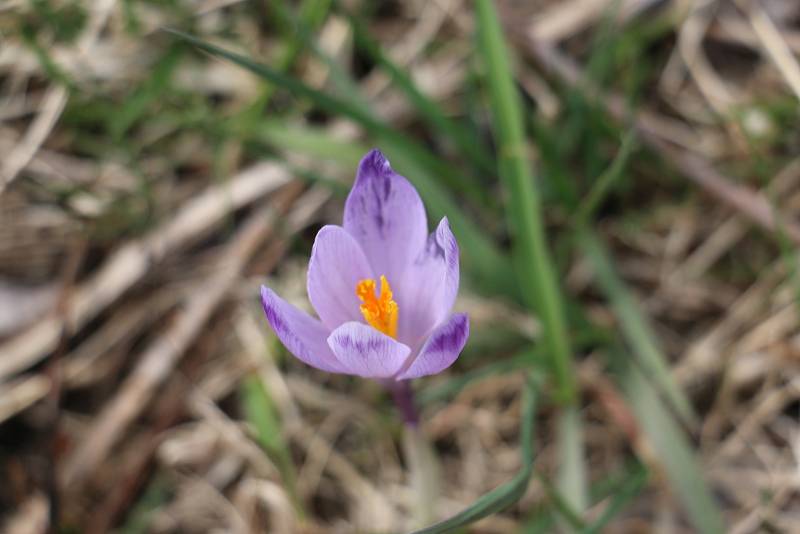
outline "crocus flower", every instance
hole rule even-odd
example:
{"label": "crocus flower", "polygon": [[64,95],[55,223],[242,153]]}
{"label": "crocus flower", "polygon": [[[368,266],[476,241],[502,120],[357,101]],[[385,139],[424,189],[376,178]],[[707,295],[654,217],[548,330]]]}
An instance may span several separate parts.
{"label": "crocus flower", "polygon": [[459,355],[469,335],[469,323],[467,315],[450,313],[459,287],[459,249],[446,217],[442,219],[434,232],[428,235],[426,213],[420,196],[407,179],[394,172],[381,152],[373,149],[361,160],[354,185],[346,201],[343,226],[327,225],[318,232],[312,250],[307,279],[308,296],[319,320],[288,303],[267,287],[261,287],[262,304],[268,321],[280,340],[293,355],[310,366],[329,372],[348,374],[394,382],[438,373],[451,365]]}

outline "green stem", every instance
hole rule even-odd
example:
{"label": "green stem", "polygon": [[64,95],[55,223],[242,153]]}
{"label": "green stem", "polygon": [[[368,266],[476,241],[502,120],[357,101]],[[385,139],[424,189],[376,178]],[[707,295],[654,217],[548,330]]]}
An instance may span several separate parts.
{"label": "green stem", "polygon": [[402,442],[408,468],[413,498],[412,506],[414,521],[414,527],[419,527],[430,523],[436,519],[436,501],[440,493],[439,480],[439,466],[438,461],[419,424],[420,420],[414,397],[414,393],[409,380],[388,382],[385,384],[391,393],[404,425]]}
{"label": "green stem", "polygon": [[492,107],[492,125],[498,147],[499,173],[508,191],[508,217],[513,239],[515,265],[518,270],[518,280],[527,304],[538,312],[543,324],[543,340],[548,350],[557,387],[556,393],[559,400],[566,404],[574,403],[576,386],[571,362],[572,358],[562,297],[555,268],[548,248],[540,197],[535,187],[531,160],[528,156],[524,129],[522,119],[525,114],[512,74],[508,51],[503,36],[503,31],[491,0],[476,0],[476,11],[478,26],[478,48],[482,55]]}
{"label": "green stem", "polygon": [[419,426],[405,425],[403,437],[403,447],[408,466],[413,499],[412,506],[414,522],[413,528],[419,528],[436,520],[436,505],[440,492],[439,478],[440,469],[438,461],[428,441]]}

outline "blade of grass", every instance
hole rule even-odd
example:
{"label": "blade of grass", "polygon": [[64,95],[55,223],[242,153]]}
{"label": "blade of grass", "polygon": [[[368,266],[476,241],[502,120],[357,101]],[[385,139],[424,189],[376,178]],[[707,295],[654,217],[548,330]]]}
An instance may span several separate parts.
{"label": "blade of grass", "polygon": [[591,228],[591,219],[598,208],[621,177],[636,145],[632,130],[625,135],[619,150],[610,165],[595,182],[592,188],[578,207],[574,219],[575,234],[582,251],[594,269],[598,284],[611,303],[615,313],[619,319],[622,331],[627,341],[633,349],[634,355],[648,374],[665,394],[671,405],[686,424],[693,425],[696,419],[690,404],[684,393],[672,377],[666,358],[660,348],[655,334],[636,304],[635,300],[626,286],[616,273],[610,256],[600,238]]}
{"label": "blade of grass", "polygon": [[701,475],[702,471],[692,452],[691,446],[683,430],[662,402],[657,392],[635,364],[624,354],[616,351],[611,353],[611,364],[618,370],[619,382],[638,423],[651,443],[677,498],[681,502],[697,532],[705,534],[718,534],[725,531],[723,520],[717,505]]}
{"label": "blade of grass", "polygon": [[613,187],[622,176],[636,145],[635,133],[631,130],[623,137],[620,149],[610,165],[597,179],[588,193],[581,202],[575,216],[578,225],[584,225],[590,221]]}
{"label": "blade of grass", "polygon": [[492,119],[499,155],[499,173],[509,193],[508,217],[513,236],[515,266],[518,270],[518,281],[528,304],[538,312],[543,324],[543,335],[555,376],[558,399],[568,404],[575,399],[575,381],[571,366],[571,352],[560,289],[547,245],[539,197],[535,188],[530,161],[526,153],[525,136],[522,119],[524,112],[514,83],[502,29],[490,0],[477,0],[475,4],[478,29],[478,51],[487,70],[486,76],[492,107]]}
{"label": "blade of grass", "polygon": [[[166,29],[170,33],[194,45],[208,53],[228,60],[289,91],[296,96],[307,98],[323,109],[333,114],[346,116],[360,124],[379,139],[385,146],[386,152],[397,168],[413,182],[426,202],[432,214],[437,218],[447,215],[461,245],[465,267],[475,280],[477,288],[489,292],[498,292],[516,298],[517,294],[507,265],[499,251],[472,220],[461,210],[445,188],[440,185],[434,177],[450,177],[452,172],[444,162],[440,162],[426,150],[359,107],[347,101],[314,89],[300,81],[241,55],[218,47],[195,37],[173,29]],[[432,174],[430,168],[440,169],[441,173]]]}
{"label": "blade of grass", "polygon": [[70,89],[74,89],[76,86],[65,71],[60,67],[58,62],[52,58],[50,47],[42,46],[37,39],[36,32],[31,28],[23,27],[21,32],[22,42],[31,49],[39,62],[44,72],[49,79]]}
{"label": "blade of grass", "polygon": [[[478,52],[483,61],[492,109],[492,124],[498,150],[499,172],[509,194],[507,213],[512,234],[515,266],[518,274],[518,280],[529,306],[538,313],[543,324],[543,340],[548,352],[556,384],[556,398],[568,406],[560,417],[559,449],[562,453],[559,479],[569,508],[580,513],[584,509],[586,498],[586,470],[580,416],[575,404],[576,388],[572,367],[572,352],[568,336],[564,306],[546,238],[540,196],[534,185],[534,178],[526,149],[526,141],[523,121],[524,109],[515,86],[506,45],[497,15],[490,0],[475,0],[478,32]],[[564,528],[575,528],[574,517],[562,512],[561,517],[571,523]],[[560,511],[568,508],[560,505]]]}
{"label": "blade of grass", "polygon": [[541,484],[545,494],[557,515],[556,519],[560,520],[560,526],[569,530],[576,531],[582,530],[585,526],[579,512],[574,509],[570,503],[554,485],[542,474],[535,470],[534,474]]}
{"label": "blade of grass", "polygon": [[528,518],[519,531],[521,534],[549,534],[555,531],[556,513],[548,506],[541,506]]}
{"label": "blade of grass", "polygon": [[597,282],[610,302],[615,314],[618,318],[623,335],[632,348],[637,361],[666,397],[674,409],[687,424],[695,425],[696,417],[686,396],[673,378],[665,357],[659,347],[654,333],[636,304],[634,299],[625,285],[615,272],[609,255],[599,237],[586,227],[577,233],[581,249],[592,266]]}
{"label": "blade of grass", "polygon": [[256,429],[258,442],[265,451],[273,460],[277,466],[296,512],[300,517],[304,517],[304,510],[296,489],[296,476],[288,447],[282,437],[281,423],[276,415],[273,402],[258,375],[253,374],[243,380],[240,391],[245,417]]}
{"label": "blade of grass", "polygon": [[463,511],[437,524],[416,531],[412,534],[438,534],[450,532],[509,507],[522,497],[527,488],[534,467],[533,436],[536,407],[536,397],[535,392],[538,380],[533,377],[529,377],[527,385],[523,392],[523,405],[520,432],[522,468],[513,479],[484,495]]}
{"label": "blade of grass", "polygon": [[131,94],[117,111],[108,117],[108,129],[116,143],[121,143],[126,133],[148,110],[149,106],[160,98],[168,91],[172,76],[181,58],[184,47],[176,44],[172,46],[154,66],[150,78]]}
{"label": "blade of grass", "polygon": [[648,472],[644,465],[640,464],[635,469],[622,483],[615,491],[611,500],[604,510],[601,516],[594,522],[583,530],[583,534],[595,534],[603,532],[610,521],[614,519],[619,513],[643,488],[647,480]]}
{"label": "blade of grass", "polygon": [[576,511],[581,512],[587,509],[588,503],[587,475],[585,461],[583,426],[579,407],[574,404],[564,408],[558,418],[558,442],[560,446],[560,460],[562,467],[559,471],[558,487],[560,491],[567,499],[571,508]]}
{"label": "blade of grass", "polygon": [[300,153],[317,158],[334,162],[352,169],[356,167],[361,158],[370,149],[365,145],[355,141],[342,140],[334,137],[327,131],[313,126],[289,124],[283,121],[266,120],[259,123],[250,134],[253,138],[264,142],[279,149]]}
{"label": "blade of grass", "polygon": [[[573,528],[577,528],[582,532],[592,531],[596,532],[611,520],[643,488],[647,475],[647,470],[645,466],[636,460],[633,466],[623,468],[621,473],[593,483],[590,492],[593,502],[597,504],[604,499],[609,499],[609,503],[605,508],[600,518],[588,525],[573,524]],[[541,506],[526,516],[521,532],[529,533],[540,532],[551,532],[555,531],[554,523],[558,518],[555,510],[549,507]]]}

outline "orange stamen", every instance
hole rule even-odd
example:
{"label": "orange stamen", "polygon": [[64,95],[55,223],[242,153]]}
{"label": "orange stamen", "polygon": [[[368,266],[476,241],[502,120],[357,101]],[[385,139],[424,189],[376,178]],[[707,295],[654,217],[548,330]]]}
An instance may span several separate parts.
{"label": "orange stamen", "polygon": [[393,294],[386,277],[382,275],[380,279],[381,283],[380,294],[376,296],[376,283],[374,279],[365,279],[358,282],[355,292],[362,303],[360,309],[367,323],[388,336],[396,338],[399,309],[397,304],[393,299]]}

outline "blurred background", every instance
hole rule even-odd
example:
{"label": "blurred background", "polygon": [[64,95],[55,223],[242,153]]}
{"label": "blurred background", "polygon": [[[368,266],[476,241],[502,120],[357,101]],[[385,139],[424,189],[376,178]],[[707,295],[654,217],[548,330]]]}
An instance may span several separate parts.
{"label": "blurred background", "polygon": [[[0,479],[0,512],[4,532],[403,532],[468,511],[434,532],[800,532],[800,355],[798,245],[800,241],[800,4],[795,0],[600,0],[470,1],[0,0]],[[376,382],[313,371],[289,355],[270,331],[257,301],[263,282],[306,309],[305,271],[314,235],[322,224],[338,222],[359,158],[378,146],[423,195],[431,220],[447,215],[461,246],[462,286],[456,309],[470,314],[473,333],[462,356],[447,372],[415,382],[423,432],[435,454],[437,495],[430,518],[418,511],[414,464],[390,398]]]}

